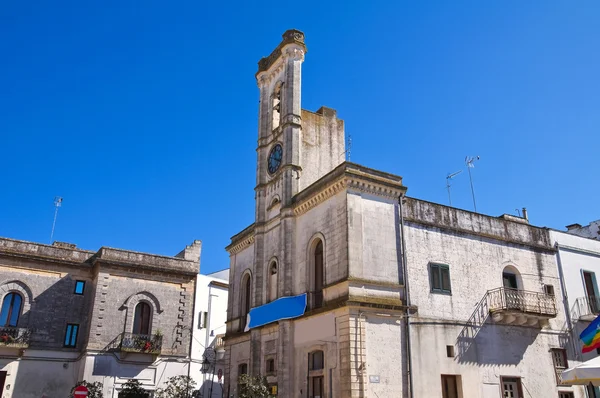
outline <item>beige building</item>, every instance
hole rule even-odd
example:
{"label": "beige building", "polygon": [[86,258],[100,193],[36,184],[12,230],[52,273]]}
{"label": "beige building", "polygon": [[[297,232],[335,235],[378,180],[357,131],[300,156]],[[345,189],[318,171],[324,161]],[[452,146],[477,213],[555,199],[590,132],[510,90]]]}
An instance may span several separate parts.
{"label": "beige building", "polygon": [[196,241],[174,257],[168,257],[103,247],[96,252],[77,249],[75,245],[60,243],[49,245],[1,238],[0,243],[0,383],[0,397],[5,398],[66,398],[77,381],[102,382],[104,398],[116,398],[123,384],[129,379],[138,379],[147,391],[153,391],[173,375],[188,374],[196,275],[199,270],[200,242]]}
{"label": "beige building", "polygon": [[[530,226],[527,219],[509,216],[493,217],[405,197],[406,188],[401,177],[345,162],[344,125],[334,110],[324,107],[313,113],[301,108],[301,71],[306,49],[303,32],[292,30],[285,32],[281,44],[267,57],[260,60],[256,78],[260,92],[258,152],[255,223],[234,236],[227,249],[230,255],[229,303],[227,316],[225,394],[237,398],[237,380],[240,373],[263,374],[280,397],[494,397],[583,397],[581,389],[558,385],[557,373],[564,364],[566,334],[564,309],[555,297],[561,294],[553,244],[546,229]],[[293,317],[283,316],[254,327],[252,321],[262,309],[275,308],[278,298],[307,297],[306,311]]]}

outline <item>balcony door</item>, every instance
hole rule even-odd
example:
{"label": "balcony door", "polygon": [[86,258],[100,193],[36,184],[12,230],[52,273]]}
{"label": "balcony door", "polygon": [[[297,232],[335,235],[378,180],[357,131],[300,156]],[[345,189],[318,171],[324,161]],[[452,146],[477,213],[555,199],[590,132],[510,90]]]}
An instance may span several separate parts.
{"label": "balcony door", "polygon": [[518,286],[517,277],[515,273],[509,272],[503,272],[503,286],[505,289],[505,295],[506,307],[509,309],[521,309],[522,300],[520,300],[520,296],[517,290]]}
{"label": "balcony door", "polygon": [[583,276],[585,289],[588,303],[590,311],[593,315],[599,313],[599,307],[597,291],[597,287],[595,275],[593,272],[583,271]]}

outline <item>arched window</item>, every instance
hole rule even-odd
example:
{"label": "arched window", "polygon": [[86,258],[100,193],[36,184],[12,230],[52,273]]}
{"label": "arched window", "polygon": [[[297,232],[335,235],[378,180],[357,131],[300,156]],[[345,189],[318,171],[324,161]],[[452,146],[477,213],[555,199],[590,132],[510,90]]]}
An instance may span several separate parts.
{"label": "arched window", "polygon": [[522,290],[523,288],[521,277],[519,271],[513,266],[510,265],[505,267],[502,274],[503,284],[504,288],[514,289],[518,289]]}
{"label": "arched window", "polygon": [[272,131],[279,127],[281,119],[281,88],[282,84],[278,83],[275,87],[271,98],[272,104]]}
{"label": "arched window", "polygon": [[145,335],[150,334],[150,328],[151,308],[149,304],[145,302],[139,302],[135,308],[134,322],[133,327],[133,334],[143,334]]}
{"label": "arched window", "polygon": [[269,270],[269,281],[268,279],[269,287],[269,291],[268,289],[269,294],[268,301],[272,301],[276,299],[277,297],[277,274],[278,270],[277,268],[277,264],[274,260],[270,265]]}
{"label": "arched window", "polygon": [[320,308],[323,303],[324,270],[323,257],[323,244],[321,240],[318,240],[314,250],[313,261],[314,271],[313,278],[313,291],[314,295],[313,308]]}
{"label": "arched window", "polygon": [[242,281],[241,298],[241,311],[242,321],[239,328],[243,331],[246,325],[247,316],[250,310],[251,300],[251,278],[250,274],[245,274]]}
{"label": "arched window", "polygon": [[12,292],[5,296],[2,305],[0,312],[0,326],[7,327],[16,327],[21,313],[22,303],[22,297],[18,293]]}

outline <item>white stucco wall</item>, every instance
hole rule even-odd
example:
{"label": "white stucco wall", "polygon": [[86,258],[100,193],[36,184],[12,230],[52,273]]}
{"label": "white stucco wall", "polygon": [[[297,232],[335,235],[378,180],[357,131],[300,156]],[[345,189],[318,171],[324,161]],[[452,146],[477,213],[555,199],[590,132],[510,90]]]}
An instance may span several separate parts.
{"label": "white stucco wall", "polygon": [[589,312],[587,296],[583,275],[583,271],[591,272],[595,274],[597,281],[600,281],[600,241],[563,232],[551,230],[550,235],[553,242],[558,244],[557,260],[562,269],[566,299],[566,305],[572,321],[573,331],[571,339],[573,346],[573,357],[569,358],[573,365],[593,358],[598,355],[595,351],[585,354],[581,354],[582,343],[577,336],[589,325],[590,321],[580,319],[580,315]]}
{"label": "white stucco wall", "polygon": [[[212,374],[205,374],[201,372],[201,365],[206,347],[214,347],[215,340],[216,336],[225,333],[225,325],[227,314],[228,292],[228,288],[211,284],[213,281],[223,284],[228,284],[228,272],[221,272],[215,276],[211,275],[197,275],[194,320],[192,334],[193,338],[192,345],[192,362],[190,370],[190,375],[196,382],[196,389],[203,387],[204,391],[204,398],[210,395],[210,389],[212,384],[212,393],[214,397],[221,397],[221,387],[220,382],[217,376],[219,368],[224,373],[224,363],[220,360],[216,363]],[[207,323],[204,326],[202,318],[204,311],[208,313]]]}

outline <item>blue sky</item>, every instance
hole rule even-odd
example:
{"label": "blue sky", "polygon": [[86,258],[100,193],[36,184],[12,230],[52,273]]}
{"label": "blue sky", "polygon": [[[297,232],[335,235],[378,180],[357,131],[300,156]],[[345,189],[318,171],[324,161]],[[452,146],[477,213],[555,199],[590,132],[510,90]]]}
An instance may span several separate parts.
{"label": "blue sky", "polygon": [[258,92],[254,78],[258,60],[272,51],[288,28],[304,30],[308,49],[303,70],[303,108],[316,111],[322,104],[336,109],[353,140],[351,161],[403,176],[410,196],[448,204],[445,175],[463,169],[452,185],[452,200],[455,207],[473,209],[464,156],[481,156],[473,172],[478,211],[497,216],[527,206],[531,223],[561,229],[568,224],[598,220],[600,124],[600,2],[594,1],[510,1],[228,2],[107,1],[103,2],[6,2],[0,12],[0,166],[3,171],[0,199],[0,236],[49,243],[56,195],[64,197],[53,238],[93,250],[106,246],[173,255],[195,239],[203,240],[202,273],[228,267],[226,247],[230,237],[253,222]]}

